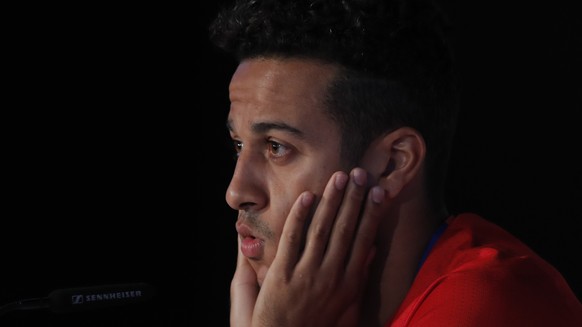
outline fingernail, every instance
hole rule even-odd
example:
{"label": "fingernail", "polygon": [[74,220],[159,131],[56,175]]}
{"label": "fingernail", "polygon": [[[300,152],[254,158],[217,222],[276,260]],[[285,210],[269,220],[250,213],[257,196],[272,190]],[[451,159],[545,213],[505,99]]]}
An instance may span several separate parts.
{"label": "fingernail", "polygon": [[373,187],[371,191],[372,193],[372,201],[375,203],[379,204],[383,202],[385,196],[385,192],[383,188],[379,187]]}
{"label": "fingernail", "polygon": [[311,193],[307,192],[302,195],[302,197],[301,202],[303,206],[308,207],[313,203],[314,195]]}
{"label": "fingernail", "polygon": [[353,172],[354,182],[359,186],[364,186],[366,183],[366,176],[367,178],[365,171],[361,169],[354,169]]}
{"label": "fingernail", "polygon": [[347,183],[348,179],[347,175],[343,173],[339,173],[341,174],[336,175],[335,181],[335,185],[338,190],[343,190],[345,187]]}

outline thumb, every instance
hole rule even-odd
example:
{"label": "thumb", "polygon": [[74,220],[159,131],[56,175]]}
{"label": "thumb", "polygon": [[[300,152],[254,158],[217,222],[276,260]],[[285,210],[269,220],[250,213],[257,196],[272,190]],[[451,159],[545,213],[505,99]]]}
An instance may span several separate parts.
{"label": "thumb", "polygon": [[240,237],[238,243],[237,266],[231,283],[230,292],[230,327],[247,327],[251,326],[253,312],[259,289],[256,273],[252,268],[246,257],[242,254],[240,246]]}

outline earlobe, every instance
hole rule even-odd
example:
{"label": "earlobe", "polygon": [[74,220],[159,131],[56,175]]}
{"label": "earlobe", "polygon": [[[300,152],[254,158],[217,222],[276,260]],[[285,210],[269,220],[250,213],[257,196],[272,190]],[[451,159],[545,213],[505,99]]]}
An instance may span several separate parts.
{"label": "earlobe", "polygon": [[383,173],[379,177],[378,184],[386,190],[390,198],[394,198],[401,192],[403,188],[418,176],[424,161],[426,150],[424,140],[417,130],[407,127],[402,127],[384,136],[380,143],[382,147],[387,154]]}

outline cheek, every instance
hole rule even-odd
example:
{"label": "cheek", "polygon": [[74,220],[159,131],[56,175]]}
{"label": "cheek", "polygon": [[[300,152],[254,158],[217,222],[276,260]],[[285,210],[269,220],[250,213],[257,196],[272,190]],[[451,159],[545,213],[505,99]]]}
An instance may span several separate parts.
{"label": "cheek", "polygon": [[273,219],[270,224],[270,228],[272,233],[270,237],[266,241],[267,243],[265,255],[269,263],[271,263],[276,254],[278,246],[283,230],[286,219],[288,214],[288,210],[281,210],[276,214],[274,215]]}
{"label": "cheek", "polygon": [[[323,164],[323,158],[315,158],[309,162],[304,162],[291,170],[271,176],[269,187],[269,207],[267,216],[271,237],[266,239],[265,256],[265,263],[270,265],[276,254],[277,249],[284,227],[285,223],[292,208],[301,193],[307,190],[316,194],[317,202],[321,197],[330,177],[335,171],[340,170],[336,162],[331,166]],[[311,213],[313,213],[314,208],[312,208]]]}
{"label": "cheek", "polygon": [[271,198],[271,203],[270,212],[268,215],[269,219],[268,223],[270,231],[270,236],[265,239],[265,254],[264,261],[269,267],[276,255],[277,249],[279,244],[286,220],[296,198],[295,196],[289,196],[290,192],[286,193],[282,193],[278,198]]}

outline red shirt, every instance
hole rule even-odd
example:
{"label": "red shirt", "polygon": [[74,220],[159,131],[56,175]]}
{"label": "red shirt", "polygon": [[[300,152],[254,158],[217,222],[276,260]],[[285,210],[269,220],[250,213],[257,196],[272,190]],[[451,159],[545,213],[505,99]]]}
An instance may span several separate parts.
{"label": "red shirt", "polygon": [[582,305],[560,273],[552,266],[515,237],[499,227],[474,214],[462,214],[448,219],[448,226],[435,244],[415,279],[408,293],[393,319],[384,326],[444,326],[448,327],[465,326],[471,327],[478,326],[496,327],[505,326],[537,326],[582,327]]}

